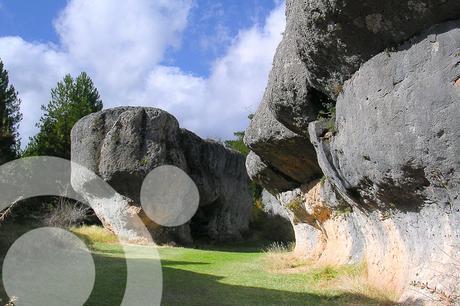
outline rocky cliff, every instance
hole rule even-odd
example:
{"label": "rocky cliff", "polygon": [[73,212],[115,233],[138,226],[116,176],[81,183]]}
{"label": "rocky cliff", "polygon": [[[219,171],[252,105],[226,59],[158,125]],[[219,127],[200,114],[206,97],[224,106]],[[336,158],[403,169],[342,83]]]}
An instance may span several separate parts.
{"label": "rocky cliff", "polygon": [[[133,214],[140,216],[146,224],[156,242],[170,242],[191,243],[196,236],[206,236],[213,240],[239,239],[242,232],[247,230],[252,206],[252,199],[249,187],[249,179],[245,171],[243,155],[228,149],[216,142],[204,140],[189,131],[180,128],[176,119],[168,113],[159,109],[135,107],[122,107],[94,113],[80,120],[72,129],[72,161],[85,167],[99,176],[117,191],[118,195],[109,201],[104,201],[104,194],[94,194],[91,181],[81,182],[74,188],[89,202],[104,225],[120,237],[131,241],[144,239],[135,228],[131,228],[129,220]],[[177,227],[166,227],[160,226],[148,218],[141,207],[141,190],[144,180],[151,171],[163,165],[171,165],[183,170],[195,183],[199,193],[199,209],[190,223]],[[176,182],[171,182],[170,188],[175,189]]]}
{"label": "rocky cliff", "polygon": [[287,0],[287,28],[276,54],[264,98],[247,131],[245,140],[252,151],[246,162],[249,176],[277,197],[280,207],[286,211],[296,233],[296,253],[323,262],[340,264],[366,262],[370,281],[379,287],[394,291],[401,297],[401,301],[426,303],[427,298],[435,301],[441,294],[458,295],[460,251],[460,198],[460,19],[460,2],[452,0],[369,1]]}

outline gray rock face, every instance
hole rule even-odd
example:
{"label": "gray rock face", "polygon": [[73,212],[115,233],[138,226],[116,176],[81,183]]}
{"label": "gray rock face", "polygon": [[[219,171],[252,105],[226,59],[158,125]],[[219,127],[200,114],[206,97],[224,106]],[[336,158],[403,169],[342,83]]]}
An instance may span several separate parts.
{"label": "gray rock face", "polygon": [[370,60],[345,84],[344,91],[337,101],[337,127],[338,133],[331,143],[331,163],[348,188],[358,191],[361,201],[381,207],[395,206],[401,209],[413,211],[430,202],[441,202],[450,203],[459,197],[460,187],[460,111],[458,103],[460,99],[460,86],[456,83],[460,76],[460,20],[438,26],[418,37],[412,42],[402,46],[400,51],[381,53]]}
{"label": "gray rock face", "polygon": [[316,120],[322,104],[326,102],[327,97],[312,88],[308,82],[309,73],[305,64],[300,57],[297,48],[294,35],[289,30],[286,31],[282,41],[277,50],[274,58],[273,67],[269,77],[269,82],[263,99],[275,116],[277,120],[296,133],[308,137],[308,124],[312,121]]}
{"label": "gray rock face", "polygon": [[[268,169],[261,164],[269,165],[272,171],[277,172],[289,182],[298,186],[302,183],[308,182],[321,175],[321,171],[317,163],[315,150],[307,138],[301,136],[291,131],[275,119],[272,114],[266,103],[262,103],[251,122],[250,126],[246,131],[244,140],[251,150],[260,157],[261,161],[254,164],[258,165],[250,171],[250,175],[254,177],[259,170]],[[250,163],[254,162],[254,156],[251,157]],[[279,189],[281,184],[274,189]],[[275,182],[281,183],[279,179]]]}
{"label": "gray rock face", "polygon": [[[238,153],[224,148],[221,144],[205,141],[188,131],[180,129],[177,120],[166,112],[155,108],[123,107],[107,110],[89,115],[78,122],[72,130],[72,160],[94,172],[106,181],[120,194],[117,201],[96,206],[95,212],[104,223],[104,214],[120,214],[116,219],[129,219],[129,214],[137,214],[143,219],[157,242],[174,240],[180,242],[191,242],[193,233],[190,232],[189,224],[176,228],[163,228],[146,219],[139,205],[142,182],[149,172],[160,165],[173,165],[187,172],[197,185],[200,193],[200,210],[209,207],[206,219],[199,224],[211,239],[222,240],[240,237],[242,231],[247,230],[252,202],[244,165],[244,157]],[[117,224],[103,224],[121,236],[128,236],[129,240],[143,239],[136,236],[135,231],[124,226],[128,223],[117,222]],[[97,201],[97,199],[89,199],[89,203]],[[84,194],[85,190],[79,190]]]}
{"label": "gray rock face", "polygon": [[358,69],[361,64],[385,49],[394,47],[435,24],[448,20],[456,18],[460,15],[460,2],[455,0],[412,0],[402,1],[398,0],[382,1],[367,0],[363,1],[329,0],[287,0],[287,36],[293,36],[291,40],[297,43],[297,51],[302,61],[306,64],[309,76],[309,83],[315,88],[327,94],[331,97],[336,97],[340,90],[341,85]]}
{"label": "gray rock face", "polygon": [[251,151],[247,157],[246,162],[246,167],[250,178],[258,184],[262,186],[267,186],[268,190],[273,194],[276,194],[288,190],[295,188],[299,183],[294,182],[287,178],[282,174],[263,162],[260,157]]}
{"label": "gray rock face", "polygon": [[222,145],[216,142],[208,140],[203,140],[193,133],[182,128],[181,133],[181,147],[184,153],[189,170],[189,174],[196,184],[200,192],[200,206],[205,208],[208,207],[213,213],[204,220],[208,222],[208,234],[212,239],[221,241],[241,238],[241,232],[247,231],[252,204],[252,197],[249,187],[249,178],[244,166],[245,160],[243,155],[235,151],[227,149]]}
{"label": "gray rock face", "polygon": [[290,221],[290,216],[288,211],[278,200],[278,199],[269,192],[267,190],[263,190],[262,194],[262,198],[263,208],[266,213],[271,216],[279,216],[286,220]]}
{"label": "gray rock face", "polygon": [[[341,264],[367,262],[368,282],[399,297],[401,302],[424,305],[427,297],[434,296],[419,284],[427,284],[453,296],[460,296],[458,284],[460,249],[459,211],[460,203],[460,89],[460,19],[460,2],[451,0],[370,1],[318,0],[287,0],[287,28],[274,60],[274,65],[262,104],[248,130],[246,140],[255,154],[250,155],[246,163],[250,176],[272,193],[286,210],[296,235],[296,254],[321,262]],[[313,182],[312,178],[294,179],[295,171],[285,164],[294,165],[302,174],[313,173],[288,161],[301,145],[311,143],[317,152],[301,155],[308,160],[304,165],[318,164],[325,179]],[[322,104],[336,100],[336,122],[315,121]],[[276,174],[281,174],[294,184],[288,187]],[[302,159],[296,155],[298,164],[303,164]]]}
{"label": "gray rock face", "polygon": [[308,123],[315,120],[321,105],[335,99],[343,89],[343,83],[351,77],[365,61],[384,50],[393,48],[433,25],[460,16],[460,2],[455,0],[412,0],[402,1],[398,0],[382,1],[367,0],[363,1],[327,0],[287,0],[287,24],[283,39],[278,48],[264,99],[277,119],[292,131],[308,137]]}

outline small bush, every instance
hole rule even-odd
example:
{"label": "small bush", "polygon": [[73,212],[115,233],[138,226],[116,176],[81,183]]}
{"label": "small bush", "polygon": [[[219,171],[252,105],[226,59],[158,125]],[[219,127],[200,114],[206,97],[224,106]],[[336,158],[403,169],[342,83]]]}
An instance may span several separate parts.
{"label": "small bush", "polygon": [[278,254],[287,253],[293,251],[294,247],[295,247],[295,243],[292,242],[288,243],[278,242],[274,242],[265,248],[265,253],[271,254],[274,253]]}
{"label": "small bush", "polygon": [[47,226],[68,229],[74,226],[78,226],[83,224],[88,215],[92,211],[89,207],[75,202],[62,197],[59,197],[57,202],[49,205],[49,211],[44,218],[44,222]]}
{"label": "small bush", "polygon": [[312,276],[315,281],[328,281],[336,278],[339,274],[338,270],[334,268],[331,266],[327,266],[313,272]]}
{"label": "small bush", "polygon": [[336,118],[336,107],[332,102],[328,102],[323,105],[324,109],[319,111],[317,119],[323,122],[326,122],[326,129],[334,134],[337,132],[335,124]]}

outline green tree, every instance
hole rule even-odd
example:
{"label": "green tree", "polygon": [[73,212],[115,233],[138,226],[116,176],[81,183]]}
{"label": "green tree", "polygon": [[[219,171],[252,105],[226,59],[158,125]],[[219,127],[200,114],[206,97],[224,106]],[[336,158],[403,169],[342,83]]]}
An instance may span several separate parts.
{"label": "green tree", "polygon": [[57,86],[51,90],[51,100],[47,106],[41,106],[44,113],[37,125],[39,131],[37,135],[31,138],[24,155],[29,156],[45,155],[54,156],[70,159],[71,143],[70,135],[71,130],[75,123],[83,117],[94,112],[100,111],[103,105],[98,92],[89,76],[83,72],[74,80],[71,75],[66,75],[62,81],[57,83]]}
{"label": "green tree", "polygon": [[237,132],[235,132],[234,135],[236,139],[232,140],[228,140],[224,142],[225,146],[232,149],[237,151],[246,156],[249,154],[249,149],[245,144],[243,140],[244,138],[245,132],[241,131]]}
{"label": "green tree", "polygon": [[[235,139],[231,140],[228,140],[224,141],[224,143],[225,147],[230,148],[239,152],[245,156],[249,154],[250,150],[246,145],[244,142],[245,131],[239,131],[234,133]],[[261,196],[263,188],[255,183],[256,182],[251,182],[250,185],[250,189],[251,189],[254,201],[255,202],[261,198]],[[251,120],[253,116],[252,114],[247,117]]]}
{"label": "green tree", "polygon": [[20,147],[19,133],[18,132],[19,123],[22,119],[22,115],[20,112],[20,106],[21,102],[15,89],[9,82],[8,72],[5,70],[3,62],[0,59],[0,164],[10,161],[19,157]]}

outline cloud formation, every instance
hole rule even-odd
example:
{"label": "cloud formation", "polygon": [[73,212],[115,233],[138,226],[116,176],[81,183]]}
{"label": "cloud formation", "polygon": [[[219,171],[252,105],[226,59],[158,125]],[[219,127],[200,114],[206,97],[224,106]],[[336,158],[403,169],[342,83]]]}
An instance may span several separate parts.
{"label": "cloud formation", "polygon": [[85,70],[93,79],[101,94],[105,108],[126,105],[137,105],[159,107],[170,112],[178,118],[182,126],[192,130],[203,137],[224,138],[231,137],[234,131],[244,129],[247,124],[247,115],[255,110],[263,94],[275,50],[280,40],[285,26],[284,5],[280,3],[266,19],[264,24],[241,30],[233,39],[226,52],[213,63],[209,77],[202,77],[186,73],[178,67],[164,65],[165,54],[172,48],[180,48],[181,34],[187,26],[187,18],[192,7],[192,0],[137,0],[126,2],[103,0],[71,0],[55,21],[55,27],[60,39],[59,45],[28,42],[18,37],[0,37],[0,55],[10,73],[11,80],[20,94],[24,119],[20,130],[24,142],[37,131],[34,126],[41,114],[40,105],[48,102],[51,88],[67,73],[77,74]]}

